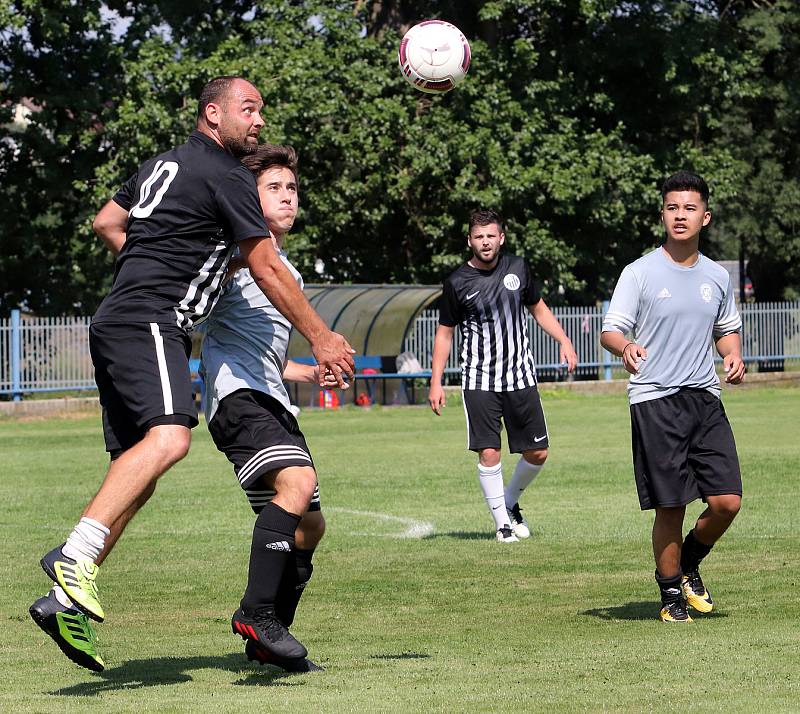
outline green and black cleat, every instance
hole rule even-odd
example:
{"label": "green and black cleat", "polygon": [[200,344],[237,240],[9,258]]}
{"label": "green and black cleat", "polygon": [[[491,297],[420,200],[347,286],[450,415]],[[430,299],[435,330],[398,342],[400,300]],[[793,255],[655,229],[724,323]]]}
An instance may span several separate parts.
{"label": "green and black cleat", "polygon": [[51,590],[49,594],[36,600],[28,610],[35,623],[53,639],[65,655],[76,664],[96,672],[103,671],[105,664],[97,649],[97,638],[88,617],[77,609],[67,608],[57,600],[55,593]]}

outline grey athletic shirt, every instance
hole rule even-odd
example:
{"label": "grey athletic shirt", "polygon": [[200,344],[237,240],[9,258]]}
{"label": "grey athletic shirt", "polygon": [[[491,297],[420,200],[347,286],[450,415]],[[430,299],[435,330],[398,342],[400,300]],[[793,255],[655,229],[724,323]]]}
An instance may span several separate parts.
{"label": "grey athletic shirt", "polygon": [[[266,393],[289,409],[290,401],[282,376],[292,325],[271,303],[256,284],[248,269],[241,269],[225,287],[221,296],[204,326],[205,334],[202,350],[202,370],[205,382],[204,409],[207,422],[211,421],[222,399],[239,389],[251,389]],[[281,250],[281,258],[302,289],[303,279]]]}
{"label": "grey athletic shirt", "polygon": [[641,362],[638,374],[631,376],[628,387],[629,401],[633,404],[674,394],[682,387],[705,389],[719,397],[719,383],[714,364],[714,339],[741,330],[742,322],[736,307],[730,277],[726,270],[701,254],[693,267],[683,267],[673,262],[662,249],[658,248],[625,267],[615,288],[608,312],[603,321],[602,330],[632,334],[635,341],[647,350],[647,359]]}

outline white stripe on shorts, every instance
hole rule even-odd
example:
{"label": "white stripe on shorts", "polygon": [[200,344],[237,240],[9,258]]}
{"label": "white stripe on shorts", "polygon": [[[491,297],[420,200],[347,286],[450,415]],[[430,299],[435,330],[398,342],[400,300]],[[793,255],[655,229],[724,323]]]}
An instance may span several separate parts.
{"label": "white stripe on shorts", "polygon": [[163,337],[161,336],[159,327],[157,323],[150,323],[151,333],[154,339],[164,404],[164,411],[165,415],[170,415],[174,413],[170,382],[165,355]]}
{"label": "white stripe on shorts", "polygon": [[466,444],[468,451],[470,448],[470,441],[469,437],[470,433],[469,414],[466,405],[465,393],[464,395],[465,390],[462,387],[462,405],[464,410],[466,422],[466,437],[467,444]]}
{"label": "white stripe on shorts", "polygon": [[312,463],[310,457],[302,448],[294,445],[279,445],[264,449],[258,452],[245,463],[239,471],[237,475],[241,484],[250,478],[260,469],[265,465],[271,462],[277,462],[285,460],[288,457],[295,457],[307,462],[310,466]]}

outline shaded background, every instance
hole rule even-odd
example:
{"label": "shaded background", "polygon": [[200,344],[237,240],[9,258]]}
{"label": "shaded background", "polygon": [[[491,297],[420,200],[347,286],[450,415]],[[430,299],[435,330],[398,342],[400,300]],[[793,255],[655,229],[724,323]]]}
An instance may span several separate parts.
{"label": "shaded background", "polygon": [[[800,297],[800,182],[798,174],[800,4],[789,0],[723,0],[618,2],[609,0],[307,1],[80,2],[0,2],[0,185],[0,316],[17,306],[41,314],[91,314],[111,283],[112,260],[90,230],[90,218],[143,159],[183,141],[193,125],[198,90],[212,76],[239,72],[252,79],[265,95],[265,140],[294,144],[301,157],[301,216],[286,247],[309,282],[437,283],[464,259],[467,214],[475,207],[494,207],[507,218],[508,248],[529,258],[552,304],[591,304],[609,296],[621,267],[659,242],[659,181],[678,168],[694,169],[710,180],[714,220],[701,248],[713,259],[745,259],[759,301]],[[430,16],[458,24],[472,43],[473,63],[464,84],[445,96],[423,95],[406,84],[397,67],[396,48],[406,28]]]}

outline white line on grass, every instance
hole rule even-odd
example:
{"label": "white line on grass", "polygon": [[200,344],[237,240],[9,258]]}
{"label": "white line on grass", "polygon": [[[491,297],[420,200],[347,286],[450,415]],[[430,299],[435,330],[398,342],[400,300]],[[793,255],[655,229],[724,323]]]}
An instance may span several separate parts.
{"label": "white line on grass", "polygon": [[350,535],[358,535],[381,536],[403,539],[421,539],[434,533],[434,525],[429,522],[377,512],[356,510],[344,508],[324,506],[324,512],[340,513],[371,518],[386,522],[397,523],[406,527],[402,532],[389,533],[359,532]]}

